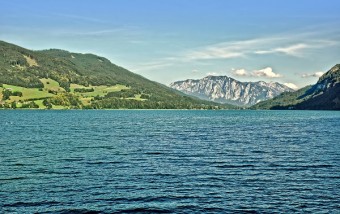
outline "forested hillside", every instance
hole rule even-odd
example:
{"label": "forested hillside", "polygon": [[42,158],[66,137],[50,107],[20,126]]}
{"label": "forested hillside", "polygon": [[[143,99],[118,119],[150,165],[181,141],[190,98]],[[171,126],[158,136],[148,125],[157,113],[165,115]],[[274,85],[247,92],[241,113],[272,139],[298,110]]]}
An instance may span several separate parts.
{"label": "forested hillside", "polygon": [[0,107],[5,108],[70,108],[109,109],[113,108],[152,109],[204,109],[235,108],[230,105],[223,105],[197,99],[183,94],[158,83],[149,80],[112,63],[108,59],[91,54],[87,54],[71,53],[67,51],[55,49],[36,51],[29,50],[15,45],[0,41]]}

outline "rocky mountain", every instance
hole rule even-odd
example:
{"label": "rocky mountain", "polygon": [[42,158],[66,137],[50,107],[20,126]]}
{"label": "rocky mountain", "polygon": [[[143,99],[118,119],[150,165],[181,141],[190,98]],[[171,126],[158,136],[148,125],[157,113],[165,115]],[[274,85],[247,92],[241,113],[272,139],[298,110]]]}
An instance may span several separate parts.
{"label": "rocky mountain", "polygon": [[149,80],[112,63],[106,58],[90,54],[73,53],[63,50],[54,49],[38,51],[31,50],[12,44],[0,40],[0,108],[79,108],[102,109],[120,108],[137,109],[204,109],[233,108],[233,106],[229,106],[197,99],[186,95],[163,85]]}
{"label": "rocky mountain", "polygon": [[250,106],[255,104],[261,101],[267,100],[279,95],[283,92],[290,92],[294,91],[294,90],[282,84],[275,82],[271,82],[269,83],[261,81],[257,82],[241,82],[232,78],[225,76],[208,76],[202,79],[196,80],[190,79],[182,81],[178,81],[170,84],[170,87],[190,95],[192,95],[202,99],[215,101],[221,103],[227,103],[237,105],[246,106]]}
{"label": "rocky mountain", "polygon": [[319,78],[318,82],[314,85],[308,86],[297,91],[292,93],[283,93],[277,97],[273,99],[261,102],[251,107],[253,109],[281,109],[320,110],[340,110],[340,64],[337,64],[322,76]]}

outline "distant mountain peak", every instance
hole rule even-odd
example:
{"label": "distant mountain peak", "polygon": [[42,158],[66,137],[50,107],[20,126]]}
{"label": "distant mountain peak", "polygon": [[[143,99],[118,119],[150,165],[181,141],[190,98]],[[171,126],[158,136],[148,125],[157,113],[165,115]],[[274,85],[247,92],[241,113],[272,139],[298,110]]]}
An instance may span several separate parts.
{"label": "distant mountain peak", "polygon": [[278,95],[283,92],[294,91],[294,90],[282,84],[275,82],[266,82],[262,81],[254,82],[242,82],[227,76],[216,76],[210,75],[200,79],[195,80],[189,79],[175,82],[170,84],[170,87],[185,93],[191,95],[198,97],[202,99],[211,100],[216,102],[233,104],[245,106],[249,106],[258,103],[258,102],[272,98]]}

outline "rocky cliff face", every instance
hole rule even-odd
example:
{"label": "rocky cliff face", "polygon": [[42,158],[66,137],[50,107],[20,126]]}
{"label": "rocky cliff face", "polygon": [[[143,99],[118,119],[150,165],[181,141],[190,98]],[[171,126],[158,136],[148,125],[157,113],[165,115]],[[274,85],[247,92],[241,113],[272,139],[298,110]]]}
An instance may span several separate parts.
{"label": "rocky cliff face", "polygon": [[262,101],[272,98],[284,92],[294,91],[294,90],[282,84],[275,82],[271,82],[269,83],[261,81],[257,82],[241,82],[229,77],[225,76],[208,76],[204,78],[197,80],[190,80],[178,81],[170,84],[171,88],[184,92],[184,93],[198,97],[202,99],[211,100],[222,103],[227,103],[245,106],[250,106]]}

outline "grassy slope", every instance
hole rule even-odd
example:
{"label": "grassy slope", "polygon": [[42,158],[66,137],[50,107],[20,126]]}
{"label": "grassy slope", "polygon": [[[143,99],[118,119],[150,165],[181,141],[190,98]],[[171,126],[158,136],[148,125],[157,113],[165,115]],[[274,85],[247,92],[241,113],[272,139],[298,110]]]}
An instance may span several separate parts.
{"label": "grassy slope", "polygon": [[42,78],[39,80],[43,83],[44,87],[44,90],[50,90],[58,92],[65,92],[65,89],[59,86],[61,85],[56,81],[50,78]]}
{"label": "grassy slope", "polygon": [[11,102],[12,101],[26,100],[33,99],[39,99],[43,98],[52,97],[53,95],[44,90],[45,91],[39,91],[39,89],[37,88],[26,88],[18,86],[8,85],[9,84],[4,84],[4,88],[8,89],[12,89],[13,91],[17,91],[22,92],[23,96],[22,97],[16,96],[11,96],[9,101]]}

